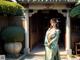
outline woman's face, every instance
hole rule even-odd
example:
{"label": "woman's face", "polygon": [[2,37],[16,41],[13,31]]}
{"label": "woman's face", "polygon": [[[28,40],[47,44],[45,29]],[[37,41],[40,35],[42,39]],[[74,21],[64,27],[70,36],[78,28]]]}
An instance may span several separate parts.
{"label": "woman's face", "polygon": [[52,27],[56,27],[56,23],[57,24],[55,21],[51,20],[50,19],[50,23]]}

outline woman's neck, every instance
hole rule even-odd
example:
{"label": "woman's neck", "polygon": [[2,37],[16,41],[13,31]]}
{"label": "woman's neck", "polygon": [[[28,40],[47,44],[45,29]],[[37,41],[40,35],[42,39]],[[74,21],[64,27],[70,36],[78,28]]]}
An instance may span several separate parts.
{"label": "woman's neck", "polygon": [[56,27],[52,27],[54,26],[50,27],[50,29],[56,29]]}

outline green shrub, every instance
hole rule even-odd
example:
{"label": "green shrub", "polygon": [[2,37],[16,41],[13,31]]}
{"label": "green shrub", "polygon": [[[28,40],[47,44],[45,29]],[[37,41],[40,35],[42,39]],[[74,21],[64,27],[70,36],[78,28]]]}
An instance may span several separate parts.
{"label": "green shrub", "polygon": [[1,1],[8,1],[6,0],[0,0]]}
{"label": "green shrub", "polygon": [[23,11],[24,7],[21,5],[15,2],[4,1],[0,1],[0,15],[9,16],[7,15],[12,16],[22,16],[23,15]]}
{"label": "green shrub", "polygon": [[73,18],[80,18],[80,0],[75,0],[76,2],[76,3],[74,7],[70,9],[70,16]]}
{"label": "green shrub", "polygon": [[24,29],[23,29],[20,27],[9,27],[7,28],[1,32],[2,39],[7,43],[12,42],[22,42],[24,39]]}
{"label": "green shrub", "polygon": [[12,1],[10,0],[0,0],[1,1]]}

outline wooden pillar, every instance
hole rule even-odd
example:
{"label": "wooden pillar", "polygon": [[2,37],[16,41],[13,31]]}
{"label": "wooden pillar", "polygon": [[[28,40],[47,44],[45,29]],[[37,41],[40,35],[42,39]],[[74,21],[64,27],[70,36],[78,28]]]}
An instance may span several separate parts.
{"label": "wooden pillar", "polygon": [[29,19],[28,14],[28,10],[27,10],[24,15],[25,15],[25,19],[23,23],[24,24],[25,34],[25,46],[24,53],[26,54],[30,52],[29,45]]}
{"label": "wooden pillar", "polygon": [[72,53],[71,49],[71,45],[70,34],[71,33],[70,30],[70,19],[69,14],[69,10],[67,10],[67,14],[66,23],[66,50],[68,59],[69,59],[69,55],[73,54]]}

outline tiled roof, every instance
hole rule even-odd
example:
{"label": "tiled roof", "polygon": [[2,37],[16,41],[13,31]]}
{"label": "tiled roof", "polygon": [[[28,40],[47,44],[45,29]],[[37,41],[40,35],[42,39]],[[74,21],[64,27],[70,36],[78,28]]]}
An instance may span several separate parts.
{"label": "tiled roof", "polygon": [[68,2],[76,2],[76,0],[16,0],[20,2],[33,3],[49,3],[60,2],[60,3],[63,2],[61,3]]}

